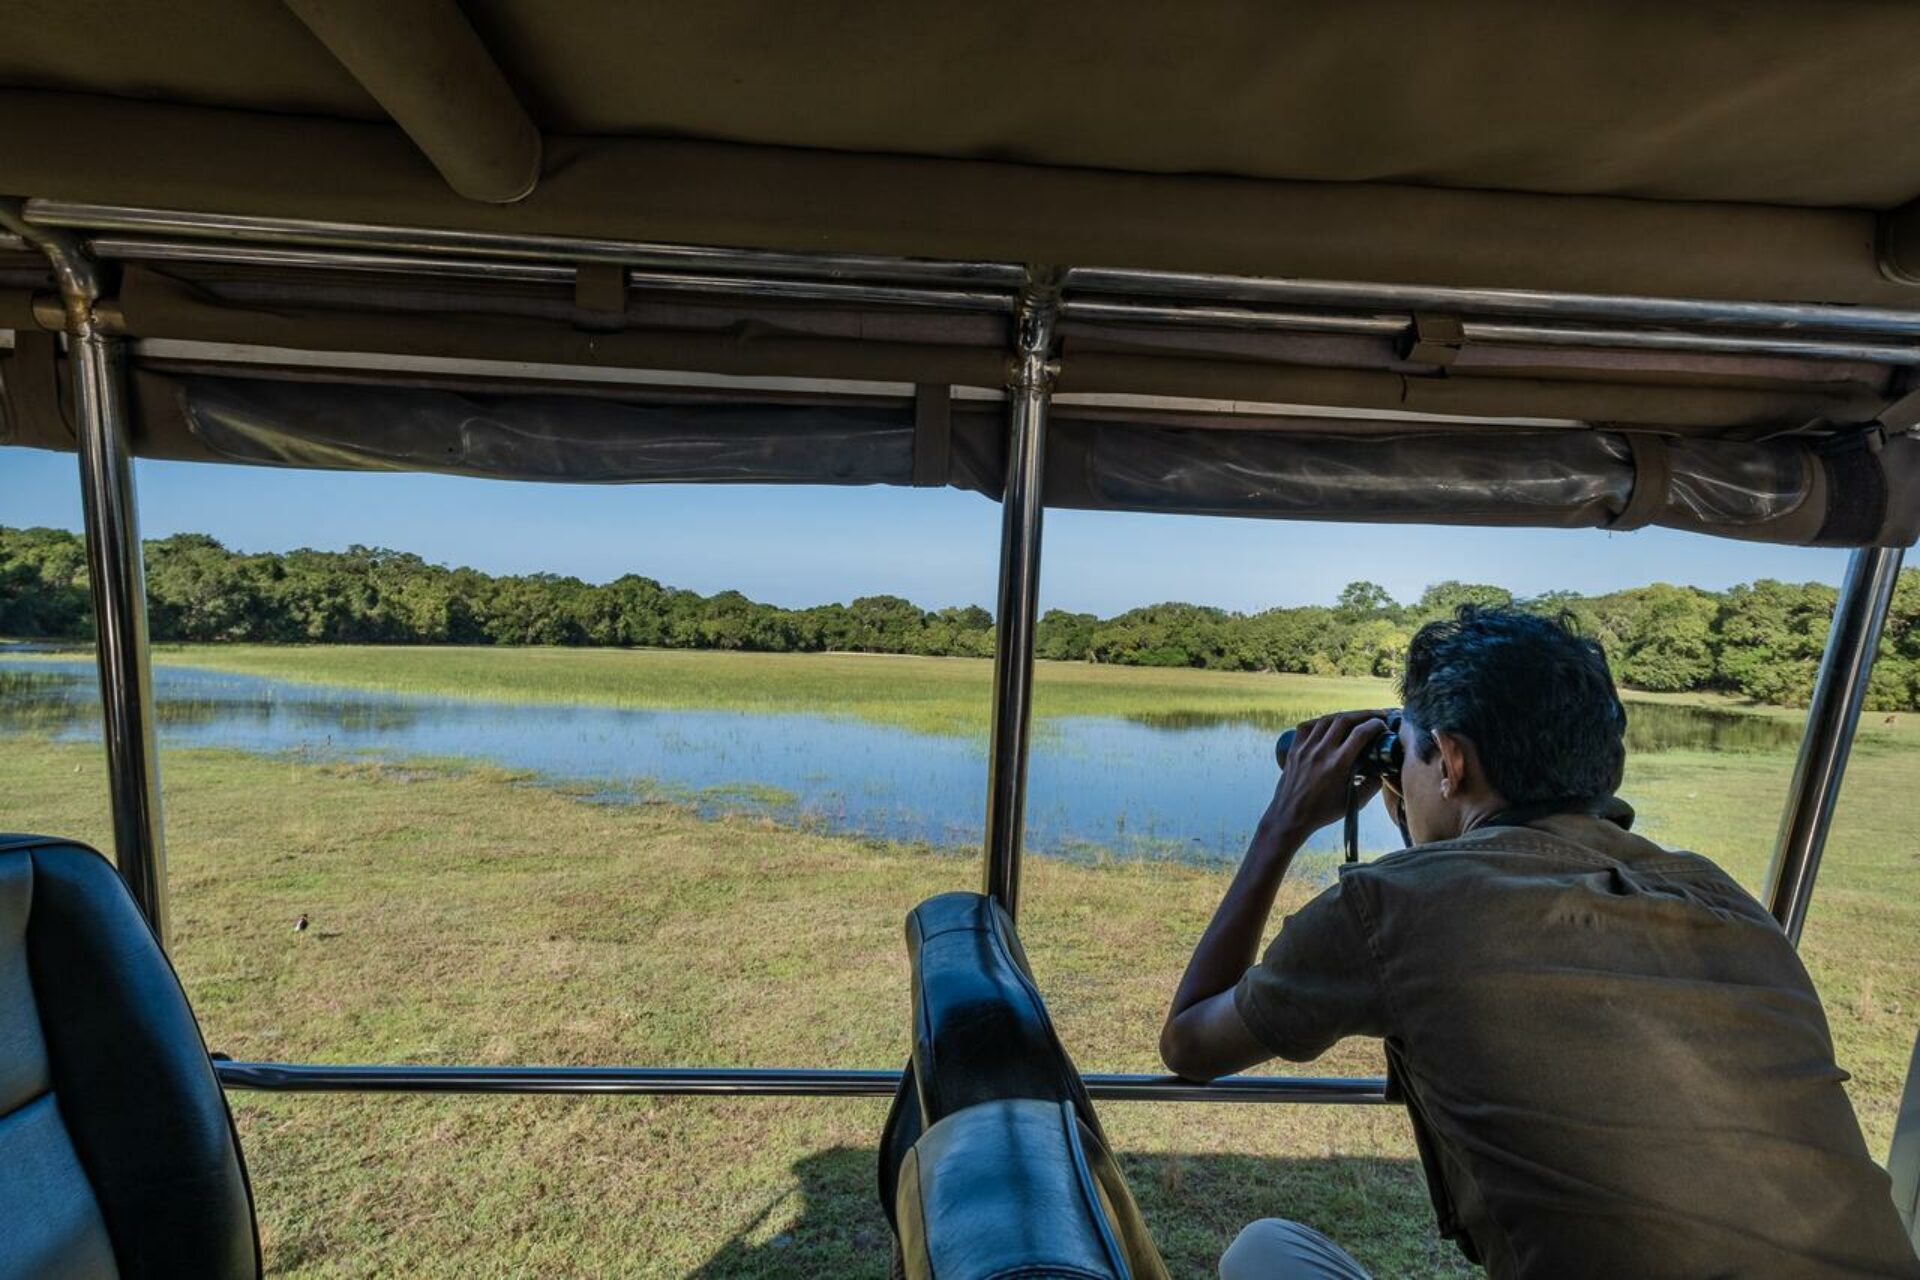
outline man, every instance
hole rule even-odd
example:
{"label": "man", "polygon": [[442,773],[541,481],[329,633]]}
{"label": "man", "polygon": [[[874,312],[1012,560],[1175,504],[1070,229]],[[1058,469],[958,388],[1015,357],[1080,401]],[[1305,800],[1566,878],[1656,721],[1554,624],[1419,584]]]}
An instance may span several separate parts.
{"label": "man", "polygon": [[[1709,860],[1631,835],[1632,811],[1613,796],[1623,774],[1625,718],[1599,647],[1558,622],[1519,611],[1470,608],[1415,635],[1403,679],[1402,770],[1388,803],[1414,847],[1342,870],[1338,882],[1291,916],[1256,964],[1273,899],[1292,858],[1310,834],[1342,816],[1356,760],[1386,727],[1382,712],[1346,712],[1302,725],[1270,806],[1178,989],[1160,1041],[1167,1066],[1185,1077],[1211,1079],[1276,1057],[1306,1062],[1348,1035],[1380,1036],[1412,1120],[1442,1231],[1495,1277],[1920,1277],[1920,1269],[1845,1095],[1820,1002],[1792,947],[1767,912]],[[1248,1228],[1221,1261],[1222,1280],[1303,1276],[1363,1277],[1366,1273],[1325,1235],[1271,1219]]]}

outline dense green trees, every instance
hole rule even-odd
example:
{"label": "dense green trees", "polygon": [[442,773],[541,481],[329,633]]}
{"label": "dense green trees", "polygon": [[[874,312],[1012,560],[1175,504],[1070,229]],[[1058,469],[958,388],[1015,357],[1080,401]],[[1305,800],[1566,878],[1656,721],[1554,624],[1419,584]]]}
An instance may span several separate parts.
{"label": "dense green trees", "polygon": [[[554,574],[497,577],[428,563],[413,554],[355,546],[343,552],[235,553],[205,535],[183,534],[146,544],[150,621],[155,639],[197,641],[637,646],[765,651],[854,651],[985,657],[993,653],[992,617],[977,605],[928,611],[896,596],[872,596],[795,611],[758,603],[733,590],[707,597],[630,573],[602,586]],[[1489,585],[1446,581],[1402,607],[1377,583],[1349,583],[1334,603],[1243,614],[1177,602],[1148,605],[1104,620],[1087,613],[1049,611],[1037,626],[1036,649],[1044,658],[1134,665],[1316,674],[1393,675],[1416,628],[1467,603],[1512,604],[1511,592]],[[1561,592],[1523,602],[1527,607],[1569,613],[1605,646],[1623,685],[1659,691],[1720,690],[1769,702],[1804,703],[1810,691],[1835,599],[1830,587],[1763,580],[1719,593],[1661,584],[1589,598]],[[0,528],[0,636],[79,637],[91,627],[82,540],[65,530]],[[1873,703],[1884,709],[1920,708],[1920,569],[1901,576],[1872,686]]]}
{"label": "dense green trees", "polygon": [[71,636],[85,633],[91,624],[83,542],[74,534],[48,529],[11,530],[0,525],[0,635],[35,636]]}

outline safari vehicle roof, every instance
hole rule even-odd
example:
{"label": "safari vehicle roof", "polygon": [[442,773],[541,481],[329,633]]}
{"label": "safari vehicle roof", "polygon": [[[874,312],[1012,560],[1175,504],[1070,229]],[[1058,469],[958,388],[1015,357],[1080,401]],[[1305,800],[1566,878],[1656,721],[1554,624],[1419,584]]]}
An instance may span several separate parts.
{"label": "safari vehicle roof", "polygon": [[[1024,267],[1066,268],[1058,413],[1095,422],[1317,434],[1453,429],[1594,427],[1719,441],[1818,440],[1877,423],[1903,433],[1911,370],[1920,363],[1920,194],[1920,87],[1907,64],[1920,36],[1920,7],[1877,0],[1537,3],[1109,3],[829,6],[726,0],[704,5],[346,0],[46,0],[0,9],[0,188],[30,226],[71,230],[123,269],[105,314],[136,340],[137,448],[163,456],[219,456],[183,405],[183,377],[232,375],[242,345],[249,376],[519,391],[576,387],[579,368],[696,373],[709,401],[897,404],[929,386],[998,392],[1005,379],[1007,324]],[[14,442],[61,446],[41,385],[58,354],[18,337],[1,370]],[[0,326],[30,337],[57,324],[40,257],[0,245]],[[735,288],[745,275],[845,282],[863,275],[948,298]],[[912,260],[906,267],[673,257],[671,245]],[[1899,512],[1850,540],[1910,540],[1920,514]],[[316,366],[260,356],[266,349],[389,357]],[[406,255],[518,265],[519,270],[433,270]],[[599,397],[633,399],[644,378],[601,378]],[[1769,536],[1817,541],[1825,519],[1802,520]],[[300,248],[370,253],[361,263],[302,259]],[[307,452],[305,465],[374,465],[365,457]],[[961,483],[994,490],[988,457]],[[566,478],[626,478],[586,464]]]}
{"label": "safari vehicle roof", "polygon": [[[778,248],[1448,284],[1784,300],[1906,303],[1912,295],[1881,277],[1873,261],[1874,215],[1919,197],[1920,90],[1910,70],[1920,11],[1894,0],[1600,0],[1572,6],[1501,0],[1193,4],[1107,3],[817,6],[746,0],[690,5],[467,0],[458,8],[546,147],[541,174],[527,198],[499,208],[460,198],[441,181],[389,115],[478,90],[435,83],[413,43],[435,40],[449,5],[201,0],[24,0],[0,13],[0,184],[15,194],[230,212]],[[389,45],[390,61],[364,86],[298,14],[320,14],[328,36],[359,22],[358,41]]]}

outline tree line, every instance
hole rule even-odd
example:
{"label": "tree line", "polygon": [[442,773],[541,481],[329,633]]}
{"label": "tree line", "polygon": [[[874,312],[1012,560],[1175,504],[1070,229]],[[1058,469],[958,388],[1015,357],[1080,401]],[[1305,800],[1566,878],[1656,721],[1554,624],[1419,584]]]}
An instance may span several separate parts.
{"label": "tree line", "polygon": [[[205,534],[181,534],[145,544],[150,633],[160,641],[608,646],[791,652],[835,651],[985,657],[993,651],[993,617],[977,605],[929,610],[886,594],[798,610],[763,604],[732,590],[707,596],[630,573],[601,585],[558,574],[498,575],[432,564],[411,553],[356,546],[342,552],[235,553]],[[1465,603],[1508,604],[1569,614],[1604,645],[1622,685],[1650,691],[1721,691],[1769,703],[1804,704],[1810,692],[1836,598],[1832,587],[1763,580],[1718,592],[1661,584],[1590,597],[1561,592],[1519,601],[1502,587],[1448,581],[1433,585],[1412,603],[1398,603],[1377,583],[1352,582],[1333,603],[1243,613],[1182,603],[1155,604],[1107,617],[1049,610],[1037,625],[1036,652],[1043,658],[1126,665],[1333,675],[1396,675],[1415,629]],[[92,634],[84,548],[80,536],[63,530],[0,528],[0,636],[79,639]],[[1901,574],[1872,682],[1872,703],[1886,710],[1920,709],[1920,569]]]}

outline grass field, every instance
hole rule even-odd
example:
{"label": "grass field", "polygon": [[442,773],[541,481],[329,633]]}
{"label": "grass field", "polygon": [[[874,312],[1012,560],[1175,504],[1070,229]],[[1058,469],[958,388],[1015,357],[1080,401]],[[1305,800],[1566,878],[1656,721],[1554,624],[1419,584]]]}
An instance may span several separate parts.
{"label": "grass field", "polygon": [[[454,697],[652,707],[687,707],[842,714],[927,732],[980,732],[988,726],[992,664],[983,660],[856,654],[767,654],[702,651],[400,646],[158,646],[155,662],[204,666],[289,680]],[[1199,714],[1312,713],[1321,708],[1392,701],[1390,681],[1102,666],[1080,663],[1041,662],[1036,680],[1035,715],[1153,715],[1176,711]]]}
{"label": "grass field", "polygon": [[[484,768],[324,765],[213,751],[164,753],[176,962],[214,1048],[238,1057],[357,1061],[896,1066],[908,1048],[902,918],[925,895],[977,882],[977,861],[950,853],[696,818],[668,804],[610,808]],[[389,1098],[234,1094],[258,1200],[270,1271],[276,1275],[882,1277],[888,1240],[872,1194],[872,1146],[885,1108],[880,1103],[806,1100]],[[1201,1278],[1245,1220],[1282,1212],[1319,1224],[1383,1277],[1470,1274],[1435,1236],[1404,1118],[1393,1109],[1106,1105],[1102,1112],[1174,1274]],[[1874,723],[1852,765],[1805,945],[1871,1145],[1884,1152],[1920,1010],[1920,853],[1907,805],[1920,760],[1920,733]],[[480,652],[458,677],[437,677],[419,652],[221,650],[219,664],[345,683],[561,697],[604,677],[622,700],[756,706],[808,709],[782,688],[797,681],[834,709],[927,726],[963,725],[967,699],[985,699],[985,664],[935,660],[541,653],[487,676]],[[1164,1002],[1224,883],[1224,873],[1155,862],[1093,866],[1034,860],[1028,864],[1021,932],[1065,1043],[1084,1069],[1150,1070]],[[1651,835],[1714,855],[1750,885],[1761,878],[1791,755],[1672,752],[1636,760],[1626,791],[1660,820]],[[1041,707],[1106,712],[1346,705],[1378,699],[1382,685],[1048,666],[1041,675]],[[7,738],[0,826],[108,839],[98,746]],[[1314,1069],[1356,1075],[1379,1070],[1375,1047],[1347,1044]]]}

